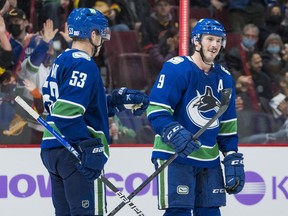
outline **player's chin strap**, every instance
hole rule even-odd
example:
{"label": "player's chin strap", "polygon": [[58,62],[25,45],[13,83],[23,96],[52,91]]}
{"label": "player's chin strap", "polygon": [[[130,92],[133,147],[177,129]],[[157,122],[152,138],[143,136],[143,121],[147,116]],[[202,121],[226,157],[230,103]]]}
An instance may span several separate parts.
{"label": "player's chin strap", "polygon": [[211,66],[215,63],[211,63],[211,64],[206,62],[204,59],[205,59],[205,57],[201,46],[200,50],[196,50],[195,48],[195,52],[199,52],[199,53],[201,57],[203,62],[207,65]]}
{"label": "player's chin strap", "polygon": [[94,48],[93,52],[92,57],[95,56],[95,55],[99,50],[102,45],[103,45],[104,41],[101,37],[101,41],[99,45],[95,45],[92,40],[93,39],[89,38],[89,41],[93,48]]}

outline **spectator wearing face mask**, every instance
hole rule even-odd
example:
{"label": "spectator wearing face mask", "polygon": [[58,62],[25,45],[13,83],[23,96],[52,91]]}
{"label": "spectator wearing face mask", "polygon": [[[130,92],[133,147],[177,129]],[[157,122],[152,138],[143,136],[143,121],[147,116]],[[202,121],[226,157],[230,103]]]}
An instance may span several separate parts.
{"label": "spectator wearing face mask", "polygon": [[29,25],[29,23],[23,10],[22,10],[18,8],[14,8],[5,14],[4,18],[6,22],[7,30],[10,34],[10,42],[12,47],[13,53],[13,57],[14,55],[13,61],[15,65],[20,61],[24,59],[27,42],[29,37],[28,36],[27,29]]}
{"label": "spectator wearing face mask", "polygon": [[228,70],[231,72],[235,79],[236,79],[241,75],[243,74],[243,68],[247,53],[251,52],[256,51],[258,50],[257,43],[259,39],[259,29],[256,25],[252,24],[249,24],[245,25],[242,31],[242,36],[241,43],[237,46],[230,49],[225,54],[225,60],[227,63]]}
{"label": "spectator wearing face mask", "polygon": [[262,58],[263,60],[263,71],[268,75],[269,75],[272,80],[273,84],[275,80],[275,77],[279,74],[283,67],[285,67],[286,63],[287,62],[283,59],[284,55],[284,52],[285,48],[282,40],[280,36],[281,35],[279,35],[275,33],[271,33],[266,39],[263,46]]}
{"label": "spectator wearing face mask", "polygon": [[[277,4],[271,6],[266,9],[267,12],[266,13],[264,26],[263,26],[259,28],[260,32],[259,35],[259,39],[258,46],[260,49],[263,48],[264,43],[267,37],[272,33],[276,33],[280,35],[281,29],[281,23],[283,20],[283,16],[281,8],[281,6]],[[285,37],[287,37],[287,33],[286,35],[282,35]]]}
{"label": "spectator wearing face mask", "polygon": [[[257,44],[259,36],[259,29],[256,25],[252,24],[248,24],[243,27],[242,33],[242,37],[241,41],[239,45],[228,50],[225,54],[225,58],[227,65],[228,70],[230,71],[234,78],[236,86],[240,84],[240,88],[246,86],[247,95],[253,103],[250,104],[252,109],[258,112],[262,108],[259,106],[260,102],[252,77],[251,68],[247,63],[247,59],[249,55],[258,49]],[[241,83],[247,83],[242,85]],[[249,85],[245,84],[249,83]],[[262,65],[262,58],[261,63]]]}

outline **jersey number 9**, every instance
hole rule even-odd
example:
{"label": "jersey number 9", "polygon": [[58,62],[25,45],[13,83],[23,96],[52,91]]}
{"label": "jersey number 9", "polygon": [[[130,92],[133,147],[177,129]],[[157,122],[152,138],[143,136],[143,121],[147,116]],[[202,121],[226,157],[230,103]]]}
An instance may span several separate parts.
{"label": "jersey number 9", "polygon": [[157,88],[161,88],[165,85],[164,84],[165,75],[161,74],[163,75],[160,75],[159,80],[157,86]]}

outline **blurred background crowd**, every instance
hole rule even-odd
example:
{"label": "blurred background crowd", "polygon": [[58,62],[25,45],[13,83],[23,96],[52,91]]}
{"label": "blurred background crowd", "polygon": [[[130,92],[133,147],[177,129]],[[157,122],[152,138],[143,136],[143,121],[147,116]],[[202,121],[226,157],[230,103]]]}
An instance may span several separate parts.
{"label": "blurred background crowd", "polygon": [[[111,89],[124,86],[144,91],[148,94],[164,62],[178,55],[179,35],[179,0],[24,0],[0,0],[0,144],[39,144],[42,138],[43,128],[14,102],[15,95],[19,95],[45,118],[41,88],[57,55],[71,46],[71,40],[68,36],[67,23],[67,17],[74,8],[81,7],[95,8],[101,11],[109,20],[112,33],[110,41],[104,43],[100,56],[94,59],[99,67],[108,94]],[[288,143],[288,9],[288,0],[190,0],[190,13],[189,24],[190,32],[198,20],[202,18],[212,18],[218,20],[224,25],[227,32],[227,43],[216,61],[230,71],[234,78],[237,95],[238,128],[240,143],[259,144]],[[124,111],[110,119],[111,143],[134,143],[149,144],[153,142],[154,134],[147,120],[145,115],[138,117],[133,116],[130,111]]]}

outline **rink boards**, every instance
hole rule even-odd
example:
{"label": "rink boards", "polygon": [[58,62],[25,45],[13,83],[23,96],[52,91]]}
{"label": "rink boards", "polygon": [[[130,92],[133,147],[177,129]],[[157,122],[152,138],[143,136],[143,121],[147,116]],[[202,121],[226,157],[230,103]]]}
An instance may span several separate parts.
{"label": "rink boards", "polygon": [[[242,145],[239,150],[244,153],[245,160],[246,182],[243,192],[235,196],[229,194],[226,207],[222,208],[222,216],[232,216],[255,215],[268,216],[272,215],[283,216],[287,216],[288,208],[288,146],[258,146],[254,145],[248,147]],[[7,216],[29,215],[30,216],[49,216],[54,215],[54,212],[51,200],[51,188],[49,176],[44,168],[40,159],[40,148],[31,146],[23,148],[8,147],[0,148],[0,215]],[[145,180],[149,176],[155,171],[150,161],[152,146],[128,145],[122,145],[111,148],[111,156],[106,168],[106,176],[121,192],[127,196]],[[156,216],[161,215],[164,213],[157,210],[156,185],[156,181],[152,181],[131,201],[148,216]],[[108,213],[115,208],[122,200],[107,188]],[[126,206],[118,212],[117,216],[130,216],[137,215],[128,207]]]}

